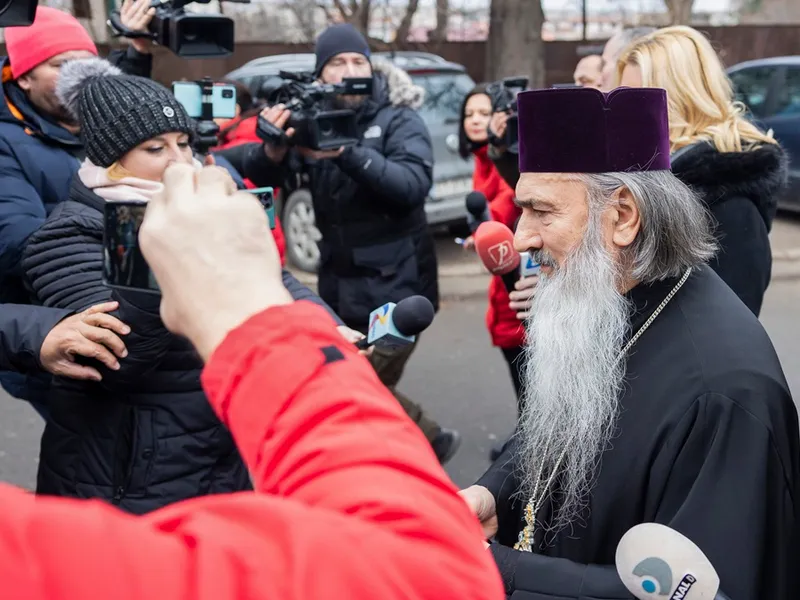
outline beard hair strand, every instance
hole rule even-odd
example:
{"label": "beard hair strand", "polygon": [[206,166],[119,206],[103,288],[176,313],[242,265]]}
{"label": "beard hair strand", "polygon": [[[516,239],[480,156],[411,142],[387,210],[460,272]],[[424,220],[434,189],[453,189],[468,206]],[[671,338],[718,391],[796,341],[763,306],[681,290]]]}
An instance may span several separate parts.
{"label": "beard hair strand", "polygon": [[581,243],[559,268],[546,252],[537,252],[534,261],[554,267],[551,275],[541,275],[527,325],[527,366],[524,409],[518,431],[520,453],[520,490],[526,502],[532,495],[541,469],[540,495],[554,468],[559,470],[547,492],[554,504],[553,516],[544,526],[546,537],[553,538],[558,531],[580,519],[588,505],[600,458],[612,436],[624,374],[624,362],[618,356],[629,327],[629,302],[618,290],[620,271],[614,259],[603,245],[598,215],[590,220]]}

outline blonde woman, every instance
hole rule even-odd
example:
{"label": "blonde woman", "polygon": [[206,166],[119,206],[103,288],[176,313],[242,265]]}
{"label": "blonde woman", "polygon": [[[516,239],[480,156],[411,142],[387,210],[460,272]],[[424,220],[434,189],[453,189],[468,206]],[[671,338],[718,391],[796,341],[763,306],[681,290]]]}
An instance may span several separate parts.
{"label": "blonde woman", "polygon": [[786,182],[787,162],[785,154],[770,133],[763,133],[747,119],[744,106],[734,100],[732,86],[717,55],[706,38],[693,28],[678,26],[658,30],[632,43],[621,54],[616,67],[620,86],[664,88],[668,96],[673,173],[695,190],[715,218],[720,251],[710,265],[752,311],[759,315],[764,293],[770,281],[772,259],[768,235],[776,210],[777,195]]}

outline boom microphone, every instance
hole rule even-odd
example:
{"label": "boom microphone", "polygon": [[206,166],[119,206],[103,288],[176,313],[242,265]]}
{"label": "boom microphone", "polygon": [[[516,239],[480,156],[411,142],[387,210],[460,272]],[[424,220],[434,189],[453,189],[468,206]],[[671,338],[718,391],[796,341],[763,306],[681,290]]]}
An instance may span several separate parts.
{"label": "boom microphone", "polygon": [[492,220],[488,207],[488,202],[486,197],[481,191],[471,191],[466,198],[466,207],[468,212],[467,217],[467,223],[471,233],[474,233],[481,223]]}
{"label": "boom microphone", "polygon": [[616,569],[623,583],[630,593],[640,600],[729,600],[719,589],[720,579],[707,557],[693,542],[678,532],[664,525],[653,523],[643,523],[632,528],[621,538],[616,551]]}
{"label": "boom microphone", "polygon": [[494,221],[489,221],[480,224],[474,234],[475,248],[484,266],[493,274],[501,277],[508,292],[514,291],[516,282],[519,278],[520,254],[514,250],[513,241],[515,236],[508,227],[501,223]]}
{"label": "boom microphone", "polygon": [[355,343],[359,349],[365,349],[373,345],[385,348],[396,349],[415,342],[417,335],[430,326],[433,320],[435,311],[431,302],[424,296],[416,295],[404,299],[397,303],[387,303],[371,312],[369,319],[368,336]]}

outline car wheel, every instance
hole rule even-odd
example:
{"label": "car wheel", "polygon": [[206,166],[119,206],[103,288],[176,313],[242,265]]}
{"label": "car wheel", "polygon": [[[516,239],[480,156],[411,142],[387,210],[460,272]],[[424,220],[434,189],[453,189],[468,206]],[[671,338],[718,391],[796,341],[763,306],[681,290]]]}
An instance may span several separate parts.
{"label": "car wheel", "polygon": [[319,266],[320,254],[317,242],[321,239],[321,235],[315,224],[315,219],[311,192],[305,189],[300,189],[290,194],[287,199],[282,214],[282,224],[286,241],[286,249],[288,258],[293,265],[304,272],[316,273]]}

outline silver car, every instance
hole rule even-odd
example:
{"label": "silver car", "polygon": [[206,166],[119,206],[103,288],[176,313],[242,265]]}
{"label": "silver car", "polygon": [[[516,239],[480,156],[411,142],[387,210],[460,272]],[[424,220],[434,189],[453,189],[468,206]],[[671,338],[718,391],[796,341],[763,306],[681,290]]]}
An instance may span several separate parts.
{"label": "silver car", "polygon": [[[458,154],[458,128],[461,104],[465,96],[475,85],[463,66],[449,62],[436,55],[422,52],[398,52],[394,53],[377,53],[372,56],[388,60],[408,73],[415,84],[425,88],[425,102],[418,112],[428,127],[433,142],[434,160],[433,185],[426,203],[427,220],[430,226],[454,226],[463,224],[466,217],[465,197],[472,189],[473,161],[462,159]],[[305,271],[316,272],[319,260],[319,251],[317,245],[321,235],[315,226],[311,193],[306,187],[301,187],[280,200],[279,213],[286,237],[288,258],[295,266]],[[247,85],[254,97],[258,97],[264,81],[280,71],[301,72],[313,71],[316,57],[311,53],[268,56],[251,61],[228,74],[225,78],[239,81]]]}

